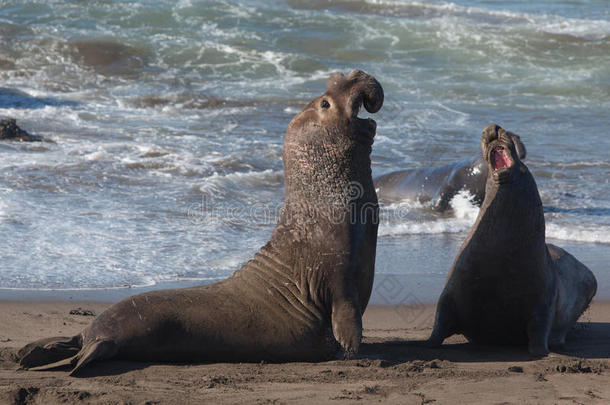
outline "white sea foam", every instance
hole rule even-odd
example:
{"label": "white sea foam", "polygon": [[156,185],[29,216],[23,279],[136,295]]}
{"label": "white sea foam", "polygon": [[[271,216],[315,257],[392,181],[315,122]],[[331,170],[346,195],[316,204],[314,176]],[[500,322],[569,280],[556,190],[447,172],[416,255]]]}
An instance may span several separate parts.
{"label": "white sea foam", "polygon": [[0,218],[6,217],[7,215],[8,205],[4,202],[2,198],[0,198]]}
{"label": "white sea foam", "polygon": [[564,34],[580,37],[587,39],[594,39],[596,40],[603,39],[610,36],[610,21],[572,18],[568,19],[554,16],[546,16],[541,19],[542,25],[541,30],[549,33]]}
{"label": "white sea foam", "polygon": [[479,212],[479,207],[474,203],[475,197],[466,190],[462,190],[454,196],[450,202],[450,205],[454,212],[456,218],[468,221],[473,224],[477,217]]}
{"label": "white sea foam", "polygon": [[610,226],[596,226],[564,225],[546,222],[546,237],[556,239],[572,241],[596,243],[610,244]]}
{"label": "white sea foam", "polygon": [[[446,13],[441,20],[447,16],[474,15],[490,16],[505,19],[517,26],[523,26],[541,32],[569,35],[591,40],[598,40],[610,36],[610,21],[601,19],[586,19],[546,14],[535,14],[505,10],[486,9],[478,7],[464,6],[449,2],[435,4],[406,0],[364,0],[368,3],[379,5],[416,7],[424,10],[426,9]],[[483,38],[476,33],[470,32],[471,39],[480,42]],[[450,39],[451,32],[455,27],[448,32],[440,33]]]}
{"label": "white sea foam", "polygon": [[397,36],[380,29],[376,29],[366,22],[364,23],[359,21],[359,28],[363,33],[356,38],[358,42],[361,46],[372,41],[377,41],[382,40],[390,43],[386,46],[392,47],[396,46],[400,42],[400,38]]}
{"label": "white sea foam", "polygon": [[299,113],[301,110],[299,108],[293,107],[286,107],[283,111],[288,114],[293,115]]}
{"label": "white sea foam", "polygon": [[[146,282],[117,286],[107,285],[109,286],[105,286],[67,287],[58,286],[56,287],[49,287],[45,286],[45,280],[30,280],[31,285],[35,287],[13,287],[0,285],[0,290],[17,291],[55,291],[59,292],[66,291],[87,291],[110,290],[117,290],[131,288],[142,288],[155,286],[157,283],[153,280]],[[108,281],[104,280],[101,282],[105,283]]]}
{"label": "white sea foam", "polygon": [[210,261],[207,265],[207,267],[213,270],[228,271],[236,270],[242,265],[250,258],[251,254],[250,252],[245,252],[239,255],[231,255],[227,257],[214,260]]}
{"label": "white sea foam", "polygon": [[[420,235],[449,234],[466,232],[470,230],[478,213],[478,208],[470,204],[468,200],[464,200],[453,206],[456,217],[431,220],[411,219],[396,223],[397,222],[390,223],[382,221],[379,228],[379,236]],[[546,237],[552,239],[581,242],[593,243],[610,244],[610,227],[606,226],[583,226],[559,224],[547,221],[546,228]]]}
{"label": "white sea foam", "polygon": [[378,232],[379,236],[394,236],[411,234],[412,235],[427,235],[434,234],[457,233],[464,232],[472,225],[470,221],[457,219],[451,219],[447,220],[425,221],[417,221],[417,220],[390,225],[381,223]]}
{"label": "white sea foam", "polygon": [[[415,216],[412,210],[420,210],[424,208],[421,204],[411,201],[406,201],[385,206],[384,210],[392,213],[386,216],[394,221],[382,221],[379,231],[379,236],[394,236],[408,234],[431,234],[458,233],[468,231],[474,223],[479,213],[479,207],[473,203],[473,196],[463,189],[452,199],[450,203],[454,216],[447,218],[422,219],[422,215]],[[546,216],[546,237],[560,240],[584,242],[610,244],[610,227],[602,224],[575,225],[560,223],[550,215]],[[401,210],[409,213],[401,215]]]}
{"label": "white sea foam", "polygon": [[463,6],[449,2],[427,3],[418,1],[404,0],[365,0],[366,3],[381,5],[415,7],[415,8],[440,11],[444,11],[450,13],[472,14],[479,13],[502,17],[517,18],[525,18],[528,14],[503,10],[491,10],[468,6]]}
{"label": "white sea foam", "polygon": [[100,160],[106,160],[110,157],[109,156],[104,150],[100,150],[84,155],[84,159],[89,160],[99,161]]}
{"label": "white sea foam", "polygon": [[216,173],[206,179],[204,183],[200,186],[200,190],[204,192],[220,187],[226,186],[230,184],[235,185],[259,186],[263,184],[277,184],[283,182],[283,172],[270,169],[262,171],[236,172],[223,175]]}
{"label": "white sea foam", "polygon": [[379,236],[394,236],[406,234],[433,234],[458,233],[466,231],[470,229],[474,223],[478,214],[479,209],[473,202],[473,198],[468,191],[462,190],[450,202],[454,215],[453,217],[442,217],[426,215],[422,215],[421,210],[424,206],[418,202],[406,200],[402,202],[389,205],[384,207],[384,212],[379,229]]}
{"label": "white sea foam", "polygon": [[[209,49],[214,49],[219,52],[236,58],[235,62],[227,61],[227,66],[237,64],[250,66],[250,70],[253,66],[272,65],[280,76],[296,76],[295,72],[293,72],[286,67],[286,62],[297,57],[297,55],[283,52],[269,50],[261,51],[255,49],[241,48],[237,46],[210,41],[205,41],[202,45],[202,50]],[[256,86],[256,81],[247,83],[250,86]],[[218,67],[220,66],[217,62],[214,66]]]}

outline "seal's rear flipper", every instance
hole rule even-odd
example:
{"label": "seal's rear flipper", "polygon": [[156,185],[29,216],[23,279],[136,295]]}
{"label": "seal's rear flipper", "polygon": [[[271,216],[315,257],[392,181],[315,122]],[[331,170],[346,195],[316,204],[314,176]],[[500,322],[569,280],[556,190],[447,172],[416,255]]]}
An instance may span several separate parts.
{"label": "seal's rear flipper", "polygon": [[71,377],[77,374],[79,370],[92,361],[98,359],[107,359],[113,357],[118,351],[118,346],[113,340],[98,340],[87,343],[77,355],[75,356],[77,361],[76,365],[70,373]]}
{"label": "seal's rear flipper", "polygon": [[62,360],[56,362],[34,367],[29,368],[30,371],[42,371],[51,370],[55,369],[74,365],[78,359],[78,354]]}
{"label": "seal's rear flipper", "polygon": [[82,339],[80,335],[72,337],[55,337],[42,339],[31,343],[20,349],[18,353],[20,365],[24,368],[29,369],[57,362],[64,359],[69,358],[75,355],[80,351]]}
{"label": "seal's rear flipper", "polygon": [[[81,339],[79,335],[77,337],[71,339],[67,338],[53,338],[35,342],[23,348],[20,352],[28,350],[22,358],[20,362],[23,367],[33,371],[39,371],[50,370],[70,366],[74,367],[69,374],[74,375],[87,364],[93,360],[113,357],[118,352],[118,347],[112,340],[99,340],[86,343],[81,349],[80,345]],[[78,337],[78,346],[69,345]],[[55,359],[55,361],[48,361],[51,359]],[[62,357],[58,354],[61,353]]]}

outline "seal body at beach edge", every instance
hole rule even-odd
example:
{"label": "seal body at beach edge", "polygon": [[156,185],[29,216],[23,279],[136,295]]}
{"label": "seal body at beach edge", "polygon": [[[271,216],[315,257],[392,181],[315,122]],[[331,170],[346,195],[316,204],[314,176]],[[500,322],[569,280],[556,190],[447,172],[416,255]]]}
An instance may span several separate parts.
{"label": "seal body at beach edge", "polygon": [[485,197],[477,219],[459,252],[449,273],[445,287],[439,299],[433,332],[427,342],[428,346],[438,346],[449,336],[460,333],[475,343],[492,344],[526,344],[531,355],[538,357],[548,354],[549,348],[563,345],[566,335],[589,305],[598,287],[593,274],[586,266],[562,249],[545,242],[545,224],[542,204],[534,178],[519,158],[512,138],[499,126],[492,124],[484,129],[481,143],[483,154],[489,166]]}
{"label": "seal body at beach edge", "polygon": [[362,104],[371,113],[377,112],[383,104],[383,89],[375,78],[355,69],[348,77],[336,72],[327,80],[325,93],[308,104],[290,123],[284,139],[283,157],[285,181],[285,200],[270,241],[231,277],[219,283],[191,288],[155,291],[130,297],[115,304],[97,317],[92,324],[76,336],[49,338],[31,343],[20,350],[20,363],[25,369],[44,370],[67,366],[74,375],[92,361],[114,358],[147,361],[187,362],[220,361],[256,362],[317,361],[332,358],[341,346],[346,356],[357,353],[362,335],[362,315],[368,303],[373,283],[378,221],[378,205],[371,174],[370,155],[377,124],[371,119],[360,119],[357,115]]}
{"label": "seal body at beach edge", "polygon": [[[443,212],[451,208],[451,201],[460,191],[467,191],[474,204],[480,206],[485,197],[485,193],[488,170],[488,166],[484,156],[480,154],[474,157],[443,166],[434,166],[415,169],[400,170],[384,174],[375,178],[374,182],[378,196],[380,200],[391,201],[398,201],[407,199],[424,203],[430,203],[435,210]],[[519,136],[511,132],[507,132],[514,142],[519,158],[524,159],[526,155],[526,149]]]}

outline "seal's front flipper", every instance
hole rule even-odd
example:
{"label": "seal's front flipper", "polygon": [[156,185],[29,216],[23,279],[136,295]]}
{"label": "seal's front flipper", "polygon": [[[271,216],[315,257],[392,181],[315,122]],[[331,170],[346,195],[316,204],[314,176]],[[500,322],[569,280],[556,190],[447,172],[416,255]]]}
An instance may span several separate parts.
{"label": "seal's front flipper", "polygon": [[528,350],[531,355],[538,358],[547,356],[549,352],[548,343],[552,321],[550,315],[545,314],[543,315],[536,315],[531,318],[527,325],[528,343]]}
{"label": "seal's front flipper", "polygon": [[560,352],[566,350],[565,341],[566,336],[569,330],[565,330],[557,331],[551,331],[551,336],[549,342],[549,348],[556,352]]}
{"label": "seal's front flipper", "polygon": [[349,358],[358,352],[362,336],[362,318],[357,299],[351,300],[344,299],[333,303],[331,317],[333,333],[335,338],[344,350],[345,357]]}
{"label": "seal's front flipper", "polygon": [[439,299],[437,306],[433,331],[430,337],[422,344],[427,347],[436,347],[441,346],[444,340],[448,337],[456,333],[457,333],[457,316],[454,310],[453,302],[447,295],[443,294]]}
{"label": "seal's front flipper", "polygon": [[55,363],[64,359],[72,357],[78,353],[81,349],[82,339],[81,334],[73,337],[55,337],[42,339],[31,343],[19,350],[18,355],[20,364],[23,368],[30,369],[48,364]]}

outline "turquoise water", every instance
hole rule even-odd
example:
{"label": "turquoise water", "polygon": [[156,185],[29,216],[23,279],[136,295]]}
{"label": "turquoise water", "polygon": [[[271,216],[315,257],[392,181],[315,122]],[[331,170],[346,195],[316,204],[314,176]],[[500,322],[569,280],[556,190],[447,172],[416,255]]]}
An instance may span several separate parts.
{"label": "turquoise water", "polygon": [[[325,79],[333,72],[359,68],[375,75],[385,88],[386,104],[375,117],[379,127],[373,151],[373,174],[405,168],[445,164],[477,154],[481,129],[492,121],[521,135],[528,149],[527,163],[536,178],[546,208],[547,238],[573,252],[603,280],[607,278],[610,255],[609,121],[610,99],[610,13],[607,1],[338,1],[66,1],[4,1],[0,5],[0,117],[15,117],[24,129],[53,141],[40,144],[0,143],[0,233],[3,237],[0,272],[0,289],[80,289],[204,282],[225,278],[267,241],[283,198],[281,150],[284,131],[291,118],[312,98],[323,92]],[[465,196],[458,197],[447,215],[434,214],[428,207],[410,202],[383,206],[377,269],[379,275],[404,277],[415,298],[426,301],[440,290],[444,276],[478,211]]]}

